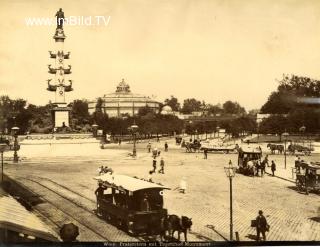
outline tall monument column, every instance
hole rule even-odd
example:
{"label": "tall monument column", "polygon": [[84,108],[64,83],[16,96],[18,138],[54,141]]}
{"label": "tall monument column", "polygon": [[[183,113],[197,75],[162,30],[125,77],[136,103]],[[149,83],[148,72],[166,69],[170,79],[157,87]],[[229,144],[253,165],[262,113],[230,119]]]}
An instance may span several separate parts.
{"label": "tall monument column", "polygon": [[64,61],[65,59],[69,59],[70,52],[64,53],[64,41],[66,37],[63,29],[64,13],[61,8],[56,14],[57,20],[57,27],[55,33],[53,37],[55,41],[56,47],[56,52],[49,51],[50,55],[50,58],[55,59],[54,67],[48,65],[49,70],[49,74],[53,74],[54,78],[48,80],[48,86],[47,90],[50,91],[55,92],[55,100],[53,104],[54,106],[53,110],[54,127],[64,127],[69,126],[70,113],[71,109],[67,105],[65,97],[65,93],[73,90],[72,85],[72,81],[70,80],[66,83],[65,75],[71,74],[71,65],[65,66]]}

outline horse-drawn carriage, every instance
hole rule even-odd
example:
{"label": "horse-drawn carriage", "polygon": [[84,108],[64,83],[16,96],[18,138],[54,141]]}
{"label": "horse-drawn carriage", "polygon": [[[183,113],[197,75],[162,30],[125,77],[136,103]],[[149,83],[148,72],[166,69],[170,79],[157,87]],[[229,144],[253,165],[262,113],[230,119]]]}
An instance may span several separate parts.
{"label": "horse-drawn carriage", "polygon": [[288,147],[288,149],[289,153],[293,155],[297,153],[295,152],[302,153],[305,155],[311,155],[311,152],[314,151],[314,148],[310,147],[306,147],[298,144],[290,144]]}
{"label": "horse-drawn carriage", "polygon": [[182,141],[182,137],[180,136],[176,136],[175,139],[177,145],[180,145]]}
{"label": "horse-drawn carriage", "polygon": [[275,154],[275,150],[276,152],[277,150],[278,154],[282,154],[284,151],[284,145],[280,144],[274,144],[268,143],[267,148],[269,148],[271,152],[271,154]]}
{"label": "horse-drawn carriage", "polygon": [[260,148],[243,147],[238,149],[238,167],[237,171],[242,174],[250,176],[254,176],[256,174],[257,168],[257,163],[260,163],[261,161],[262,152]]}
{"label": "horse-drawn carriage", "polygon": [[314,163],[314,162],[309,163],[302,161],[301,162],[297,162],[295,166],[296,170],[296,185],[299,191],[305,191],[307,195],[309,190],[320,190],[320,163],[318,162]]}
{"label": "horse-drawn carriage", "polygon": [[199,153],[201,146],[201,145],[200,141],[195,140],[194,142],[186,142],[185,144],[186,152],[190,152],[189,153],[198,151]]}
{"label": "horse-drawn carriage", "polygon": [[169,189],[159,184],[148,182],[144,180],[124,175],[112,174],[106,174],[95,178],[98,182],[99,187],[96,191],[97,199],[97,213],[100,217],[133,235],[145,234],[152,235],[160,234],[162,230],[160,226],[162,219],[167,217],[167,209],[163,208],[163,198],[162,194],[164,189]]}

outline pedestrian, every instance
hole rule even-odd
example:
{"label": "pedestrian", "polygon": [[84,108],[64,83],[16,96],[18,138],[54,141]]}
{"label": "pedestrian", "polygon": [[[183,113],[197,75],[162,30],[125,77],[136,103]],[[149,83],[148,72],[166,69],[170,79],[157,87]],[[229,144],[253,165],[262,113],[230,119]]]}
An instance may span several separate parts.
{"label": "pedestrian", "polygon": [[166,141],[164,145],[165,149],[165,153],[166,152],[168,151],[168,145]]}
{"label": "pedestrian", "polygon": [[158,152],[157,148],[154,148],[152,154],[154,159],[157,157],[158,153]]}
{"label": "pedestrian", "polygon": [[301,161],[300,157],[297,155],[296,154],[295,161],[295,167],[297,167]]}
{"label": "pedestrian", "polygon": [[159,157],[161,153],[160,149],[157,154]]}
{"label": "pedestrian", "polygon": [[261,163],[260,167],[261,171],[261,177],[264,175],[266,166],[265,160],[264,159]]}
{"label": "pedestrian", "polygon": [[276,165],[274,161],[272,160],[271,166],[272,176],[274,176],[274,172],[276,171]]}
{"label": "pedestrian", "polygon": [[208,151],[205,147],[204,152],[204,159],[207,159],[207,155]]}
{"label": "pedestrian", "polygon": [[163,157],[161,157],[160,164],[160,168],[159,173],[160,173],[164,174],[164,167],[165,163]]}
{"label": "pedestrian", "polygon": [[149,171],[148,179],[146,179],[150,182],[153,182],[153,178],[152,180],[153,176],[153,171],[151,171],[153,170]]}
{"label": "pedestrian", "polygon": [[122,142],[120,138],[119,140],[119,145],[121,145],[121,141]]}
{"label": "pedestrian", "polygon": [[151,151],[151,143],[149,142],[147,146],[148,153],[152,152]]}
{"label": "pedestrian", "polygon": [[155,158],[153,160],[153,172],[157,171],[156,170],[156,164],[157,162]]}
{"label": "pedestrian", "polygon": [[257,237],[257,241],[261,240],[260,239],[260,234],[261,232],[264,241],[266,241],[266,236],[265,232],[269,230],[269,224],[268,226],[267,221],[263,214],[263,211],[261,210],[259,210],[258,215],[256,219],[256,223]]}
{"label": "pedestrian", "polygon": [[186,179],[184,176],[180,182],[180,191],[181,193],[185,193],[187,188],[187,184]]}
{"label": "pedestrian", "polygon": [[265,163],[267,166],[268,168],[269,166],[268,159],[268,155],[266,155],[264,159]]}

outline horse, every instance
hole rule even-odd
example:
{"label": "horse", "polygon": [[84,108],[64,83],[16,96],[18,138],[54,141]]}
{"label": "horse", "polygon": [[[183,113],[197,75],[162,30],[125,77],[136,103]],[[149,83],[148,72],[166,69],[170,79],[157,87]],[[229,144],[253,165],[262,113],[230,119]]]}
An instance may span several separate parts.
{"label": "horse", "polygon": [[284,146],[282,145],[273,144],[269,143],[267,146],[269,149],[270,147],[271,153],[272,154],[274,154],[277,149],[278,153],[278,154],[282,154],[284,150]]}
{"label": "horse", "polygon": [[186,152],[194,152],[198,151],[198,153],[201,147],[201,143],[193,143],[187,142],[186,145]]}
{"label": "horse", "polygon": [[167,221],[167,229],[170,237],[171,236],[173,239],[174,233],[176,230],[178,233],[178,239],[180,242],[180,233],[182,232],[184,233],[185,241],[187,241],[187,231],[188,229],[191,230],[192,223],[192,219],[182,215],[180,219],[177,215],[169,215]]}

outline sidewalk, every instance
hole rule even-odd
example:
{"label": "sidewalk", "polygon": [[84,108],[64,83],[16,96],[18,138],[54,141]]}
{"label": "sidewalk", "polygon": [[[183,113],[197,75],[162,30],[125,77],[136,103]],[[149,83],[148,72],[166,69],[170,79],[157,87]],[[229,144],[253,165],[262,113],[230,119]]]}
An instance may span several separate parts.
{"label": "sidewalk", "polygon": [[[275,177],[277,177],[284,180],[295,183],[296,179],[295,168],[291,166],[291,163],[289,166],[287,165],[286,169],[282,166],[278,165],[276,168],[275,175]],[[266,173],[272,175],[271,167],[266,167]]]}

